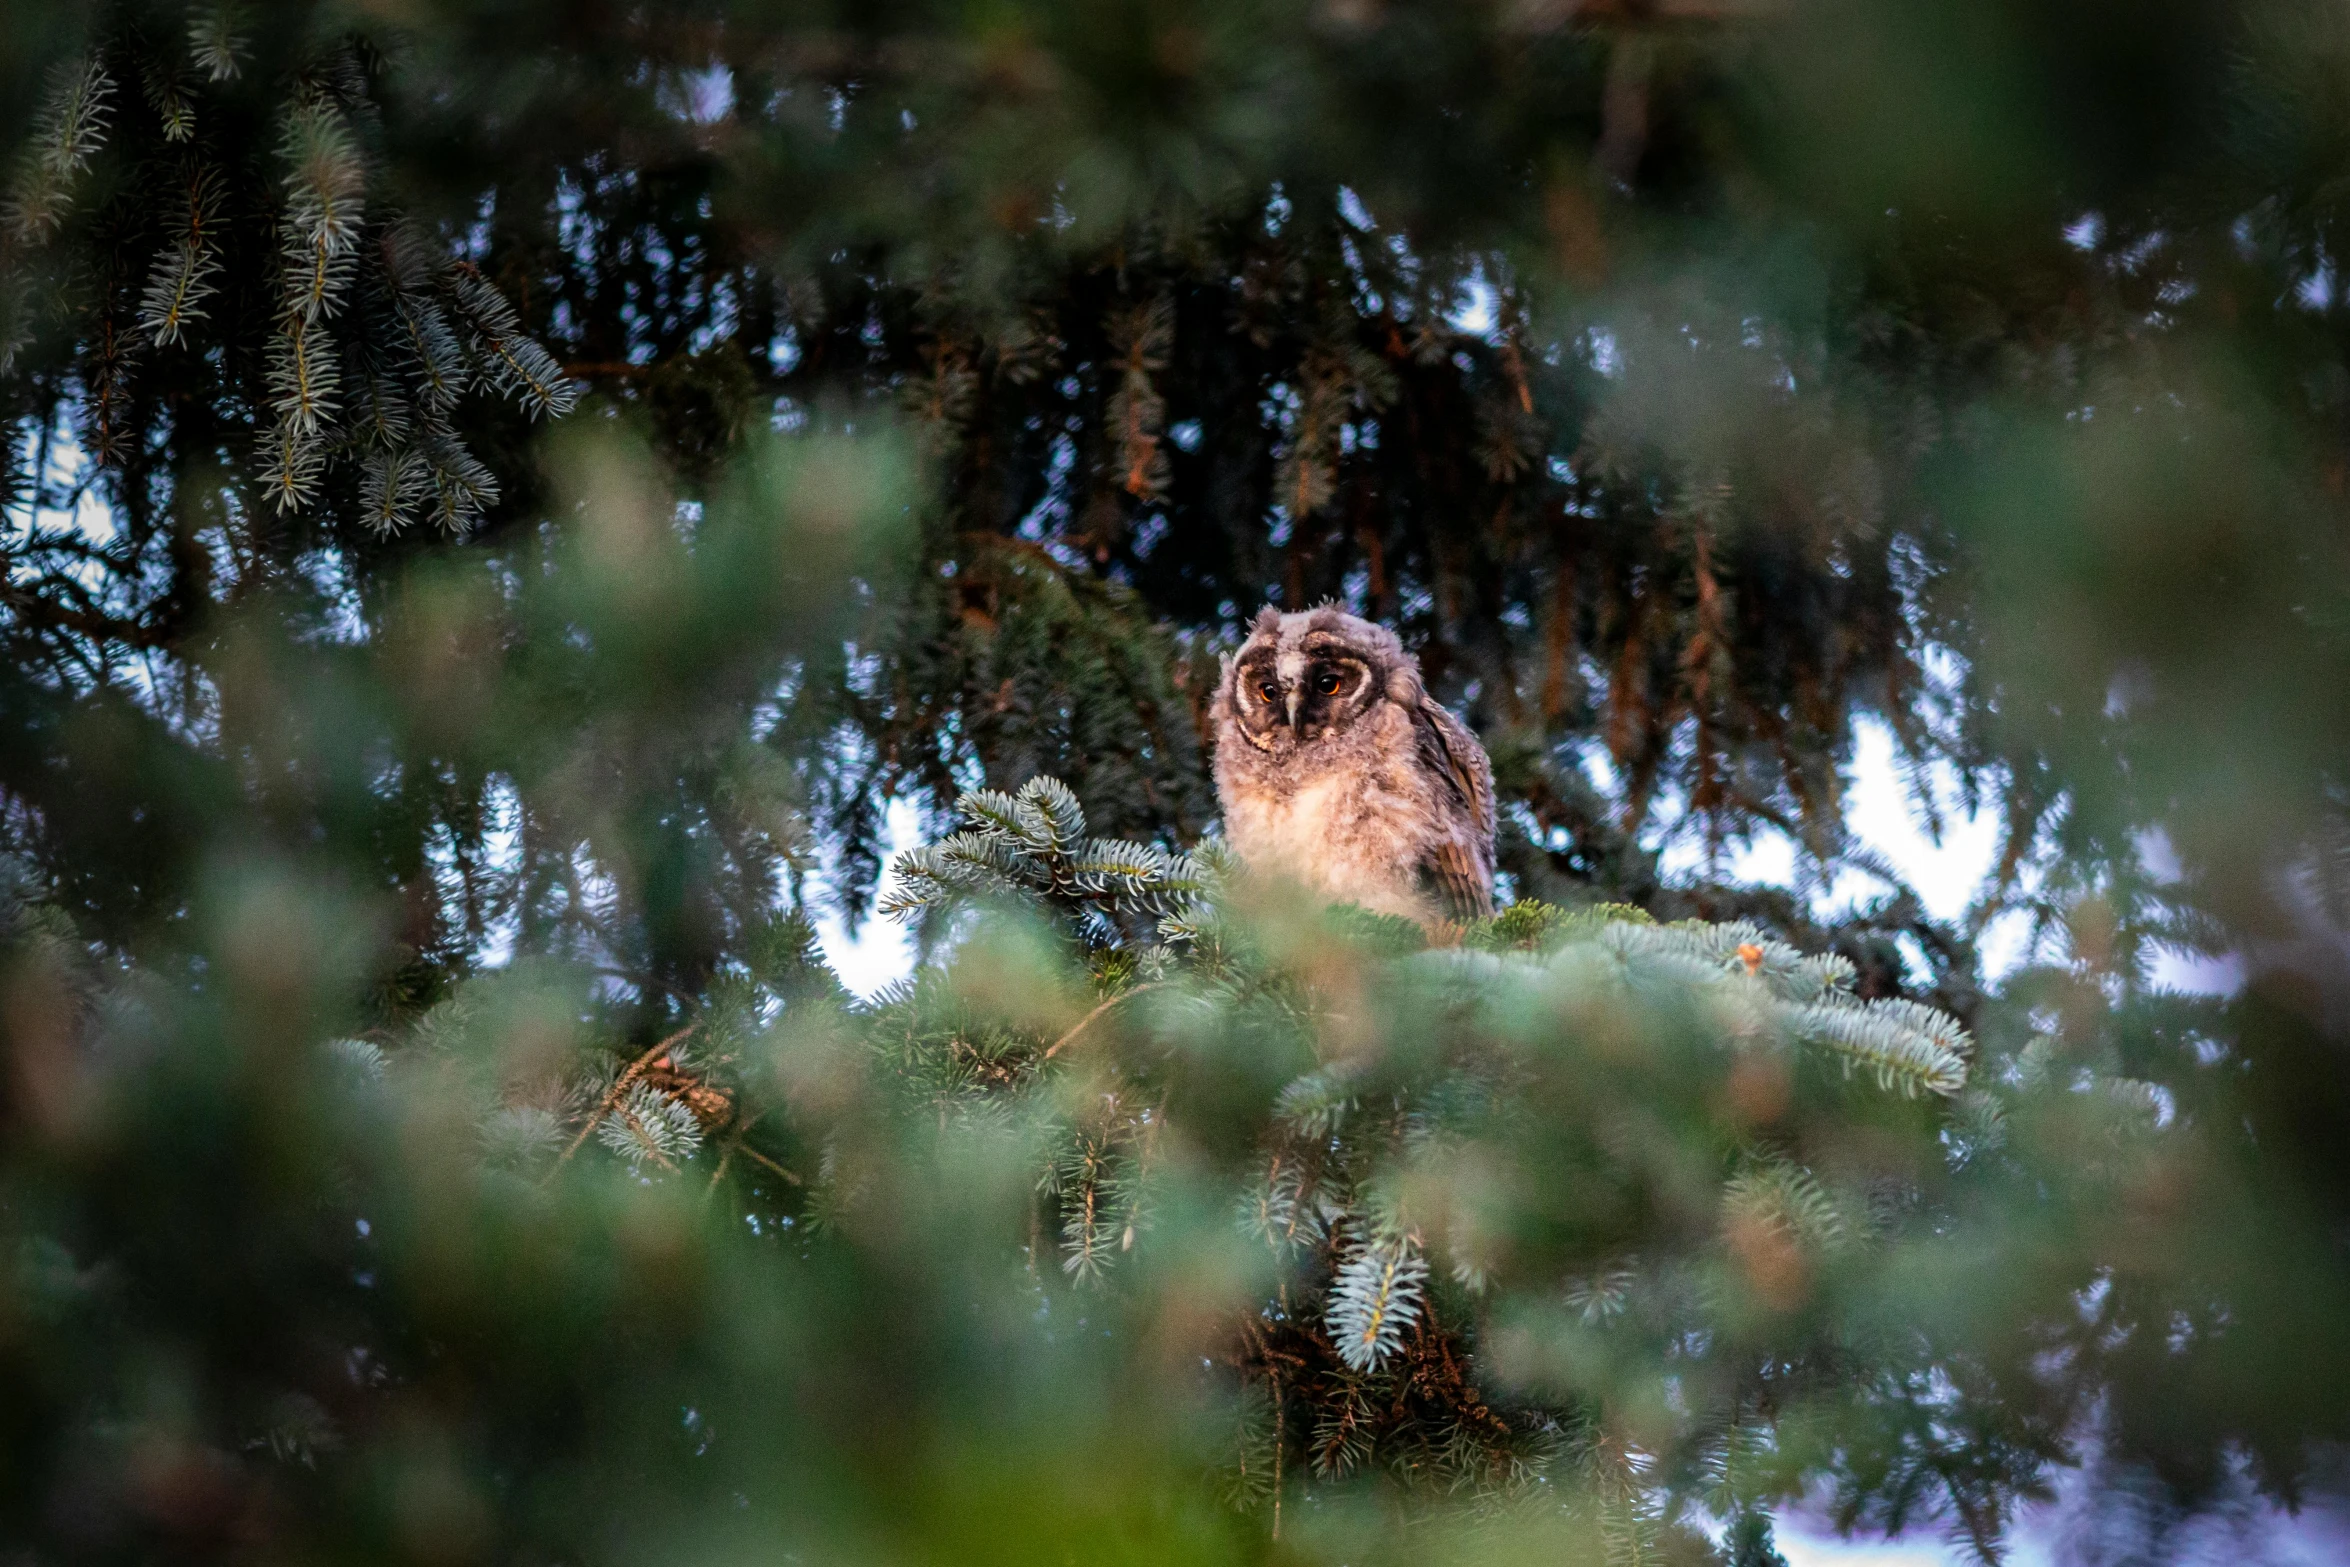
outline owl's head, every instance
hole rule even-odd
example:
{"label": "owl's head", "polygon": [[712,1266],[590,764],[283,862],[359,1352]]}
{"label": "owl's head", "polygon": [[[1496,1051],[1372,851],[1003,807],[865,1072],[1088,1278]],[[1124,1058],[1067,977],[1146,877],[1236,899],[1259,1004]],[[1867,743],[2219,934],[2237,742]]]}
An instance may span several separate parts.
{"label": "owl's head", "polygon": [[1329,605],[1286,615],[1269,607],[1259,613],[1242,648],[1225,661],[1218,699],[1224,717],[1249,744],[1264,752],[1286,753],[1308,748],[1355,727],[1381,702],[1416,707],[1422,691],[1418,665],[1393,632]]}

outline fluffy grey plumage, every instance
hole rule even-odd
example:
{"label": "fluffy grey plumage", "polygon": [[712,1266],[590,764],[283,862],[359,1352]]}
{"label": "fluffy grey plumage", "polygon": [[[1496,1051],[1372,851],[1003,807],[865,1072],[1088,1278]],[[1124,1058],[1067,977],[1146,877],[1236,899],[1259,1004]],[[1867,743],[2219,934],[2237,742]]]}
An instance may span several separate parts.
{"label": "fluffy grey plumage", "polygon": [[1422,920],[1461,919],[1491,913],[1495,806],[1489,758],[1468,728],[1425,693],[1417,663],[1391,631],[1328,606],[1298,613],[1260,612],[1242,649],[1226,660],[1215,702],[1215,773],[1227,841],[1246,864],[1299,879],[1338,900]]}

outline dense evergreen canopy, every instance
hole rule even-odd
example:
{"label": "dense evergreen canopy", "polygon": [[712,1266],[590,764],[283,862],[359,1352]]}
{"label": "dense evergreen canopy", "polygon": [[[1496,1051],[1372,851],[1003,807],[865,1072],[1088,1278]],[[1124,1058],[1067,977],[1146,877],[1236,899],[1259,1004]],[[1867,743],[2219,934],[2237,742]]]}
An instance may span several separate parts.
{"label": "dense evergreen canopy", "polygon": [[[0,1535],[48,1557],[273,1552],[596,1559],[727,1552],[1261,1555],[1283,1509],[1335,1561],[1383,1514],[1420,1553],[1559,1548],[1768,1558],[1768,1511],[1822,1483],[1848,1523],[1948,1522],[1980,1546],[2084,1451],[2157,1521],[2251,1483],[2284,1500],[2342,1485],[2350,1245],[2350,787],[2349,14],[2314,1],[1030,0],[998,4],[147,4],[23,6],[0,41],[0,411],[6,418],[0,824],[9,857],[0,1138]],[[1395,625],[1495,757],[1510,915],[1437,953],[1411,933],[1266,903],[1216,861],[1200,704],[1254,609],[1329,598]],[[1996,876],[1964,917],[1940,920],[1844,827],[1857,723],[2006,824]],[[953,838],[897,885],[943,964],[901,995],[855,1005],[809,950],[811,916],[873,900],[893,796]],[[2218,999],[2154,983],[2169,952],[2234,955],[2245,981]],[[1798,889],[1739,884],[1731,851],[1761,835],[1800,845]],[[1980,944],[2020,918],[2036,937],[2021,969],[1987,975]],[[1826,913],[1808,894],[1840,874],[1884,891]]]}

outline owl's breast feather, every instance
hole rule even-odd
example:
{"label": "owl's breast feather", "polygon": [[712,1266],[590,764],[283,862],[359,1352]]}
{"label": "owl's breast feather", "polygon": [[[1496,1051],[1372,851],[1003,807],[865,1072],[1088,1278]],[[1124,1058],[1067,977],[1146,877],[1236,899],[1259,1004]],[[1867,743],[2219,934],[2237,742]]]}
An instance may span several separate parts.
{"label": "owl's breast feather", "polygon": [[1376,787],[1374,779],[1335,775],[1303,784],[1292,791],[1269,791],[1226,803],[1226,840],[1245,863],[1260,873],[1287,876],[1323,892],[1334,902],[1353,902],[1377,911],[1425,919],[1429,913],[1414,872],[1410,803]]}

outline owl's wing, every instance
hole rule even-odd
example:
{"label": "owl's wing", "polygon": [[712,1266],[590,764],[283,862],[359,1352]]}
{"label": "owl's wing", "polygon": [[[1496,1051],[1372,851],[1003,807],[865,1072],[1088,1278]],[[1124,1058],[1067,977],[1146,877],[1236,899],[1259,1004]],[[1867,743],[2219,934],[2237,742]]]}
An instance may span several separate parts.
{"label": "owl's wing", "polygon": [[1424,698],[1413,717],[1422,762],[1456,799],[1469,836],[1456,836],[1434,846],[1418,870],[1435,889],[1451,918],[1465,919],[1492,914],[1490,855],[1495,821],[1495,807],[1490,767],[1477,740],[1454,716],[1432,699]]}

